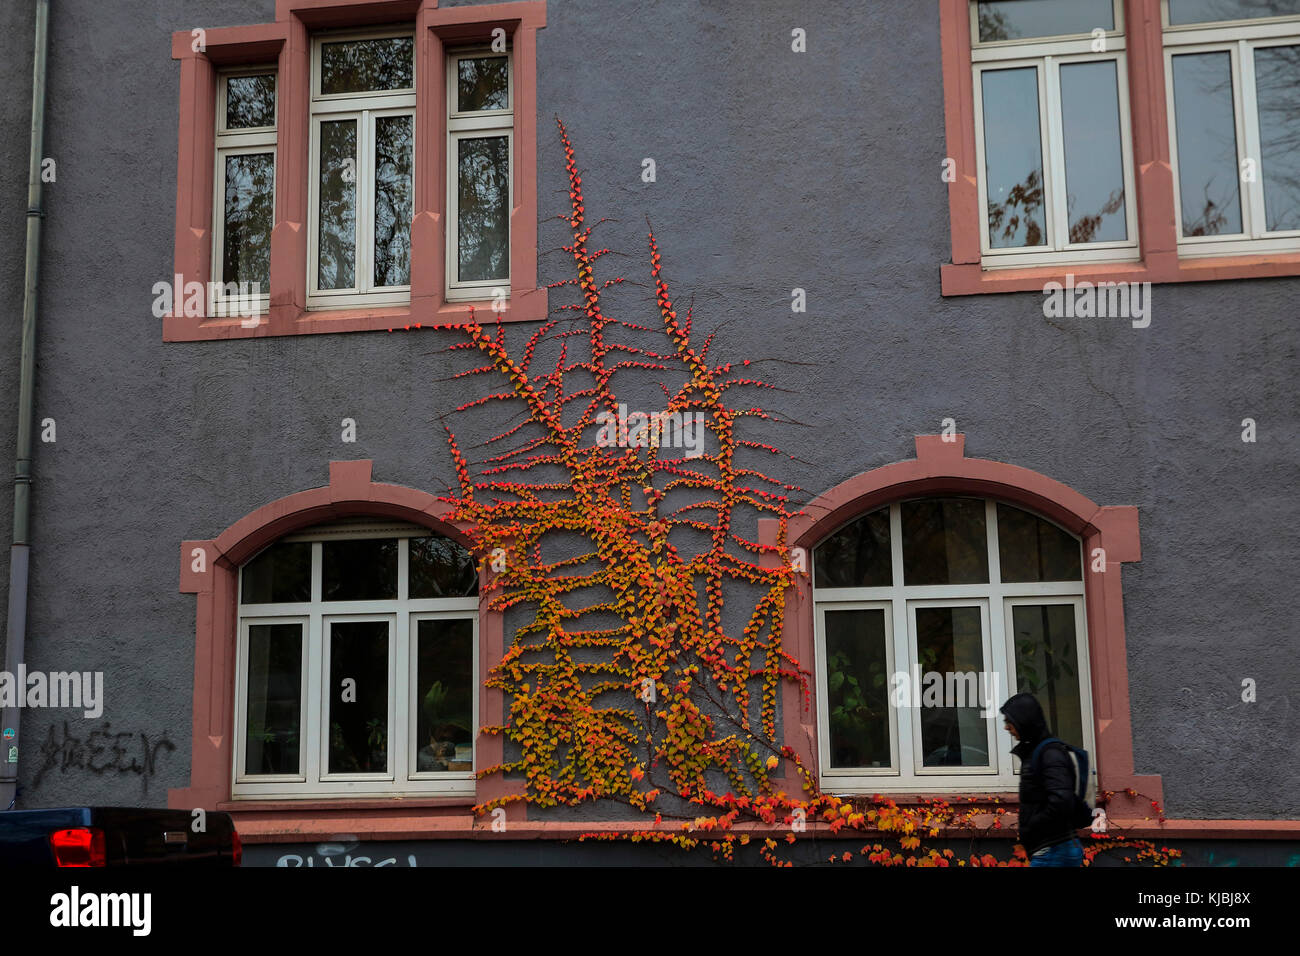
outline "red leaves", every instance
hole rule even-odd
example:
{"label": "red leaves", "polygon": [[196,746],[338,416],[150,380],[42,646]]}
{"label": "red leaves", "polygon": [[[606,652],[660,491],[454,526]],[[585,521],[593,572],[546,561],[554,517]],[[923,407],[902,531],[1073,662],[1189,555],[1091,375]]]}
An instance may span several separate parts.
{"label": "red leaves", "polygon": [[[816,836],[884,830],[893,844],[875,844],[867,859],[876,865],[943,866],[955,857],[922,850],[922,835],[970,825],[970,814],[940,802],[905,808],[877,797],[854,804],[824,794],[796,751],[776,740],[776,706],[783,681],[798,685],[807,707],[810,673],[782,647],[786,596],[795,580],[785,536],[793,487],[735,461],[737,450],[781,454],[774,446],[735,434],[743,419],[773,420],[766,408],[736,408],[725,401],[732,389],[768,388],[756,378],[725,378],[751,359],[708,365],[709,335],[702,346],[692,340],[690,310],[681,321],[663,276],[663,258],[653,232],[647,233],[657,319],[643,324],[606,318],[601,293],[623,279],[597,279],[597,262],[608,250],[589,251],[581,178],[565,127],[559,123],[569,194],[571,277],[550,287],[578,290],[564,317],[545,322],[514,349],[500,321],[485,328],[470,314],[453,349],[471,349],[480,360],[454,377],[465,385],[484,374],[500,375],[505,387],[466,397],[456,412],[471,415],[508,406],[524,413],[485,442],[493,454],[471,466],[446,430],[458,487],[449,493],[450,520],[465,529],[482,567],[504,553],[507,570],[493,574],[486,598],[494,610],[530,609],[485,683],[503,694],[509,710],[502,727],[482,729],[508,738],[519,759],[479,773],[521,772],[525,788],[512,796],[543,808],[609,799],[653,816],[656,826],[686,805],[700,814],[666,829],[583,836],[670,843],[688,850],[702,845],[691,830],[708,832],[710,849],[730,860],[734,845],[750,846],[750,826],[761,857],[779,866],[777,835],[792,846],[802,824]],[[615,387],[625,374],[662,376],[664,414],[703,414],[710,448],[698,461],[662,447],[612,447],[594,442],[600,415],[622,404]],[[732,528],[755,513],[779,521],[780,545],[744,542]],[[724,626],[723,603],[736,586],[758,593],[740,631]],[[583,545],[550,558],[541,541],[555,534],[576,535]],[[796,796],[779,792],[770,776],[782,762]],[[705,539],[690,555],[680,554],[672,540]],[[664,345],[644,345],[649,335],[661,335]],[[991,865],[987,853],[970,865]],[[513,448],[505,440],[525,429]],[[532,368],[545,355],[545,372]]]}

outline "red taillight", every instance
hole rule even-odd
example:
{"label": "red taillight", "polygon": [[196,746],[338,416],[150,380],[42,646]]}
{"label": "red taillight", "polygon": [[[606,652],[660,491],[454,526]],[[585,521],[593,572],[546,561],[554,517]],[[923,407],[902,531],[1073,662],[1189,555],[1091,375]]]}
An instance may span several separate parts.
{"label": "red taillight", "polygon": [[232,828],[232,848],[233,866],[241,866],[242,856],[242,843],[237,831]]}
{"label": "red taillight", "polygon": [[88,827],[61,830],[53,832],[48,838],[58,867],[101,867],[106,865],[106,849],[104,833],[99,828]]}

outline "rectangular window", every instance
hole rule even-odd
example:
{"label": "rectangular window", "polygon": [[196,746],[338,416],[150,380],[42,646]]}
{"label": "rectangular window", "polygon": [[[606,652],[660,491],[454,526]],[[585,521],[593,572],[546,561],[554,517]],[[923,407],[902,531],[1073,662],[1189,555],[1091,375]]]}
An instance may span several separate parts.
{"label": "rectangular window", "polygon": [[414,38],[409,32],[317,37],[312,50],[311,151],[308,303],[315,308],[409,303],[411,260],[411,228],[414,206],[415,75]]}
{"label": "rectangular window", "polygon": [[1081,541],[1052,522],[1002,501],[950,497],[901,500],[854,519],[817,544],[813,552],[815,669],[820,772],[824,787],[836,793],[1000,791],[1016,788],[1018,764],[997,708],[1015,692],[1034,693],[1058,737],[1093,750]]}
{"label": "rectangular window", "polygon": [[513,205],[513,71],[511,54],[476,49],[453,52],[447,56],[448,124],[448,189],[447,298],[464,301],[508,296],[510,287],[510,216]]}
{"label": "rectangular window", "polygon": [[266,314],[270,288],[270,244],[274,213],[277,132],[275,71],[271,69],[218,75],[215,188],[213,227],[212,279],[207,314],[217,316]]}
{"label": "rectangular window", "polygon": [[994,672],[989,649],[987,604],[982,601],[943,601],[910,602],[908,606],[910,647],[909,663],[919,675],[943,674],[942,688],[930,681],[930,697],[923,692],[921,706],[911,706],[915,768],[918,774],[952,774],[970,771],[987,774],[995,771],[993,725],[981,712],[979,693],[981,677]]}
{"label": "rectangular window", "polygon": [[415,526],[356,521],[291,536],[268,547],[241,568],[236,696],[235,798],[258,798],[472,794],[477,719],[477,563],[460,544]]}
{"label": "rectangular window", "polygon": [[1169,0],[1165,6],[1165,47],[1172,164],[1174,169],[1179,250],[1184,256],[1300,251],[1300,81],[1300,4],[1291,0]]}
{"label": "rectangular window", "polygon": [[1138,259],[1122,6],[1119,0],[1008,0],[1004,2],[971,2],[971,19],[982,258],[985,267],[1130,260]]}
{"label": "rectangular window", "polygon": [[246,624],[245,641],[247,664],[244,774],[301,780],[302,743],[301,724],[304,691],[303,638],[306,621],[251,623]]}

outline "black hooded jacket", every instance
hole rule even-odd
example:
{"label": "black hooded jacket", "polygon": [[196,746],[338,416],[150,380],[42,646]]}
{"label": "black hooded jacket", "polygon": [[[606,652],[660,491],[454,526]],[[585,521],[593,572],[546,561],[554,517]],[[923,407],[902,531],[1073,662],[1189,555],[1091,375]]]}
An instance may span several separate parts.
{"label": "black hooded jacket", "polygon": [[1019,835],[1026,852],[1031,855],[1038,849],[1070,839],[1077,834],[1071,820],[1075,797],[1076,769],[1072,758],[1062,744],[1049,744],[1039,755],[1036,774],[1030,771],[1030,759],[1039,742],[1051,735],[1039,702],[1031,694],[1019,693],[1010,698],[1000,709],[1016,729],[1021,741],[1011,750],[1021,761],[1019,791]]}

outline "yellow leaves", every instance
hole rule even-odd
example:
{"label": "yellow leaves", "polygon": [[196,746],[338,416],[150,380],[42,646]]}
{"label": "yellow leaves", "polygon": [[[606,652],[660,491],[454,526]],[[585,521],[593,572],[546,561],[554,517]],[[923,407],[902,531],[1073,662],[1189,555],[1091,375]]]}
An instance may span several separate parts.
{"label": "yellow leaves", "polygon": [[768,757],[765,763],[766,768],[770,770],[776,768],[780,760],[774,755]]}

